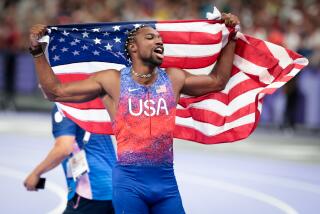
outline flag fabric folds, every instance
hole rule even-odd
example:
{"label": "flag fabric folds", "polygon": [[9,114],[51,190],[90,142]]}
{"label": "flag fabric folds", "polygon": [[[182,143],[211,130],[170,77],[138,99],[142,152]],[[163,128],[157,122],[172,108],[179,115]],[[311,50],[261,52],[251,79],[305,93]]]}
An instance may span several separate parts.
{"label": "flag fabric folds", "polygon": [[[129,31],[143,24],[153,27],[160,33],[164,43],[164,60],[161,68],[178,67],[194,74],[208,74],[212,69],[223,47],[227,44],[230,33],[234,30],[228,28],[219,21],[197,20],[186,20],[188,21],[134,22],[104,23],[93,24],[50,26],[48,30],[48,42],[46,53],[51,66],[58,77],[62,82],[81,80],[98,71],[108,69],[120,69],[131,64],[124,50],[124,44]],[[211,144],[236,141],[248,137],[256,127],[262,110],[263,97],[267,94],[271,94],[295,76],[309,61],[296,53],[277,45],[238,33],[238,37],[231,78],[223,92],[211,93],[198,97],[191,97],[182,95],[177,108],[175,137],[205,144]],[[110,118],[101,100],[98,98],[89,102],[79,104],[69,103],[56,103],[63,113],[87,131],[94,133],[112,134]]]}

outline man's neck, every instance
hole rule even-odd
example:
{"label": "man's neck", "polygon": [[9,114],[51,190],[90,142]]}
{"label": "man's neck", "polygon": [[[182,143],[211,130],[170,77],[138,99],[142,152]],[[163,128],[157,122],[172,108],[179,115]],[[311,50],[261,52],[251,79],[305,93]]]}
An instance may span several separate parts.
{"label": "man's neck", "polygon": [[[138,76],[134,75],[131,70],[131,72],[132,78],[138,83],[144,85],[148,85],[152,84],[155,80],[157,76],[157,71],[156,73],[157,67],[153,66],[145,66],[133,65],[132,68],[134,72],[135,73],[140,75]],[[152,75],[148,78],[149,77],[141,77],[141,75],[147,75],[149,74]]]}

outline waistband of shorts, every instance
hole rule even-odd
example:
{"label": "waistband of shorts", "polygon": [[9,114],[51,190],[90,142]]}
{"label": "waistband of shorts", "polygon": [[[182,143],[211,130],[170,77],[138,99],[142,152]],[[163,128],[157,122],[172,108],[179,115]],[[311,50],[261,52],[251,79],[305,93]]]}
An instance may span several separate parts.
{"label": "waistband of shorts", "polygon": [[117,168],[123,168],[140,169],[173,169],[173,163],[154,164],[128,164],[120,163],[116,163],[114,167]]}

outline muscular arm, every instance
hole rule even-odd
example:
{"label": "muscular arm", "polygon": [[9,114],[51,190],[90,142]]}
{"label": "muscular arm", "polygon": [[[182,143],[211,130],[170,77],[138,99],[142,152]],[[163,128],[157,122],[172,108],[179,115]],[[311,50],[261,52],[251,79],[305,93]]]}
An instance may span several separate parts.
{"label": "muscular arm", "polygon": [[24,182],[24,186],[28,189],[26,190],[33,191],[37,189],[35,187],[38,182],[41,175],[49,171],[57,166],[66,158],[70,155],[73,149],[73,143],[75,143],[75,137],[73,136],[62,136],[57,138],[54,146],[43,161],[31,172]]}
{"label": "muscular arm", "polygon": [[[34,62],[38,78],[43,91],[48,99],[51,101],[78,102],[88,101],[106,93],[108,93],[106,85],[110,85],[111,88],[114,85],[114,77],[112,73],[113,70],[109,70],[98,72],[91,76],[87,79],[80,81],[69,83],[61,83],[55,75],[52,69],[48,63],[44,55],[38,54],[34,57]],[[38,24],[33,26],[30,30],[30,48],[33,50],[37,50],[40,45],[37,38],[41,38],[45,33],[47,29],[45,25]]]}
{"label": "muscular arm", "polygon": [[[89,94],[81,95],[66,97],[58,97],[53,95],[49,92],[45,91],[41,86],[40,88],[43,94],[45,99],[52,101],[59,102],[67,102],[80,103],[92,100],[96,98],[98,96],[95,94]],[[101,94],[102,97],[105,94]]]}
{"label": "muscular arm", "polygon": [[41,57],[34,58],[34,62],[38,78],[43,91],[48,99],[51,101],[77,102],[82,102],[87,101],[93,99],[97,97],[103,93],[104,89],[99,79],[101,76],[105,76],[107,71],[98,72],[98,73],[91,76],[88,79],[69,83],[61,83],[57,78],[53,72],[46,59],[44,56],[39,56]]}
{"label": "muscular arm", "polygon": [[[194,75],[180,69],[172,68],[167,70],[171,78],[174,83],[174,89],[177,95],[181,93],[193,96],[200,96],[205,94],[211,92],[219,91],[224,89],[230,77],[234,55],[236,42],[232,39],[222,50],[215,66],[209,75]],[[222,19],[228,27],[234,27],[240,23],[238,17],[231,14],[223,14]]]}
{"label": "muscular arm", "polygon": [[230,77],[231,70],[234,57],[235,45],[235,41],[231,40],[224,48],[221,53],[219,57],[215,66],[209,75],[193,75],[185,71],[184,70],[185,77],[185,81],[181,92],[188,95],[197,96],[203,95],[207,93],[212,92],[223,90],[228,81]]}

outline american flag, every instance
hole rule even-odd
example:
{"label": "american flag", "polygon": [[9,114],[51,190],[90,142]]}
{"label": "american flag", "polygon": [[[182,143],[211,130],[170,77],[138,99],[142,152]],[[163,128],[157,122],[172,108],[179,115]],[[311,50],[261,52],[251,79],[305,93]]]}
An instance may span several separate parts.
{"label": "american flag", "polygon": [[160,85],[156,90],[157,93],[166,93],[167,92],[166,87],[165,85]]}
{"label": "american flag", "polygon": [[[151,26],[158,30],[163,39],[165,51],[165,57],[161,68],[178,67],[194,74],[207,74],[212,70],[221,50],[227,43],[232,29],[227,28],[224,24],[218,21],[198,20],[186,20],[188,21],[134,22],[104,23],[92,24],[52,26],[48,28],[48,42],[46,53],[51,66],[58,77],[62,82],[66,82],[84,79],[94,72],[107,69],[120,69],[131,64],[127,58],[124,49],[124,43],[130,30],[143,24]],[[233,65],[231,78],[223,91],[198,97],[190,97],[182,95],[177,108],[175,137],[206,144],[211,144],[236,141],[248,137],[256,127],[262,110],[262,101],[265,94],[270,94],[283,85],[298,73],[302,68],[308,64],[307,60],[298,54],[277,45],[238,33],[239,37],[237,41],[235,57]],[[67,103],[57,103],[58,107],[62,110],[64,114],[89,132],[96,133],[112,134],[110,118],[99,98],[89,102],[79,104]]]}

